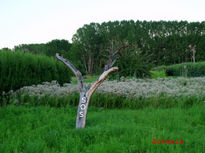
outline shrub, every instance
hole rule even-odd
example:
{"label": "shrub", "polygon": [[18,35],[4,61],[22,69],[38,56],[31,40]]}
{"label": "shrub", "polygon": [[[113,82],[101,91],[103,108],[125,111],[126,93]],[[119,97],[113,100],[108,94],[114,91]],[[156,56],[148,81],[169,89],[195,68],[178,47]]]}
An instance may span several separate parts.
{"label": "shrub", "polygon": [[1,51],[0,54],[0,75],[1,73],[0,82],[0,93],[4,92],[3,91],[7,92],[10,90],[15,90],[21,88],[19,87],[28,86],[34,84],[38,84],[47,81],[57,80],[60,84],[62,84],[66,82],[70,82],[71,74],[70,70],[65,66],[62,63],[58,62],[53,58],[41,55],[34,55],[30,53],[17,52],[5,51]]}
{"label": "shrub", "polygon": [[166,67],[166,74],[169,76],[175,76],[196,77],[205,76],[205,62],[199,62],[197,63],[185,63],[177,64],[169,66]]}
{"label": "shrub", "polygon": [[127,77],[132,76],[139,78],[150,77],[150,71],[151,65],[147,63],[143,62],[146,61],[141,57],[143,56],[138,55],[134,52],[123,51],[123,57],[122,55],[116,64],[119,68],[119,70],[117,72],[111,73],[111,79],[118,79],[123,76],[123,77]]}
{"label": "shrub", "polygon": [[[93,106],[109,108],[142,108],[146,106],[152,105],[157,107],[159,106],[168,107],[175,106],[179,105],[184,107],[189,106],[193,104],[204,103],[205,97],[205,77],[186,78],[182,77],[178,77],[176,78],[168,78],[146,79],[127,79],[122,82],[116,81],[105,81],[96,91],[92,96],[91,100],[89,105]],[[78,85],[66,83],[62,86],[55,82],[54,81],[50,83],[46,82],[35,86],[25,87],[22,88],[13,93],[11,93],[9,97],[4,96],[4,105],[12,103],[19,105],[19,104],[34,105],[32,106],[41,105],[46,105],[59,107],[68,105],[69,104],[77,106],[79,102],[79,96]],[[92,85],[90,83],[86,83],[84,88],[88,88]]]}

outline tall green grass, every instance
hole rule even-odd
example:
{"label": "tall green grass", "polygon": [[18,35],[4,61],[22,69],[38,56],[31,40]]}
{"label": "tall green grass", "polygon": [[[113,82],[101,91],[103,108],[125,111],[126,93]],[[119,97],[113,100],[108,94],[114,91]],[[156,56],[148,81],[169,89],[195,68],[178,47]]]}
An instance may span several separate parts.
{"label": "tall green grass", "polygon": [[[200,104],[187,108],[156,109],[149,107],[145,109],[135,110],[130,110],[126,109],[122,110],[104,110],[100,108],[89,107],[86,128],[81,130],[75,130],[75,123],[77,107],[72,107],[54,108],[41,106],[35,107],[16,106],[0,107],[0,152],[3,153],[83,153],[163,153],[204,153],[205,149],[205,137],[203,137],[205,130],[205,104]],[[183,140],[185,144],[152,144],[153,139],[163,140]]]}
{"label": "tall green grass", "polygon": [[[195,104],[199,104],[203,103],[204,100],[205,102],[205,96],[199,96],[201,97],[196,96],[182,97],[171,97],[164,95],[158,96],[160,97],[140,98],[142,97],[136,98],[130,98],[122,96],[111,94],[104,94],[94,93],[91,98],[90,103],[89,105],[92,106],[104,108],[109,109],[121,109],[125,108],[134,109],[140,109],[152,106],[152,107],[157,108],[165,108],[178,107],[185,108],[190,107]],[[77,106],[79,102],[79,93],[73,93],[63,97],[46,95],[42,97],[32,96],[26,95],[28,94],[23,95],[19,93],[14,96],[9,97],[3,101],[5,105],[12,104],[19,105],[36,106],[40,106],[38,105],[44,106],[61,107],[65,107],[69,105],[73,106]]]}
{"label": "tall green grass", "polygon": [[56,61],[54,58],[46,57],[48,56],[39,55],[35,55],[28,53],[19,52],[5,51],[1,51],[0,54],[0,86],[0,93],[2,93],[2,91],[8,92],[10,90],[15,90],[19,88],[24,86],[28,86],[33,84],[37,84],[41,83],[45,81],[49,81],[56,80],[61,84],[65,82],[70,82],[71,74],[71,73],[68,68],[61,63]]}

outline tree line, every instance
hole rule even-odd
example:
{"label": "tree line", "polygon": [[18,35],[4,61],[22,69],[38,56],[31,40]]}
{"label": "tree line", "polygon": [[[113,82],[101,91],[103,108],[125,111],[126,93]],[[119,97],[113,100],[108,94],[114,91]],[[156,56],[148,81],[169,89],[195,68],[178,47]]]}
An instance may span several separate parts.
{"label": "tree line", "polygon": [[136,59],[144,63],[149,63],[154,66],[176,64],[176,63],[201,61],[205,60],[205,22],[191,22],[191,23],[184,21],[176,22],[178,21],[168,21],[170,22],[162,21],[149,21],[151,22],[143,21],[132,21],[125,21],[105,22],[101,24],[95,23],[88,24],[77,30],[77,33],[73,37],[73,45],[77,46],[74,52],[82,56],[79,56],[83,62],[84,66],[88,72],[94,71],[99,68],[102,68],[105,60],[104,56],[108,53],[107,50],[115,50],[120,47],[126,44],[137,44],[133,47],[125,49],[136,58],[132,59]]}
{"label": "tree line", "polygon": [[14,51],[21,51],[28,52],[36,54],[43,54],[49,56],[55,56],[56,52],[58,52],[65,55],[66,56],[68,56],[69,51],[71,48],[72,44],[68,41],[63,39],[61,40],[56,39],[54,40],[53,40],[47,43],[37,44],[22,44],[14,47]]}
{"label": "tree line", "polygon": [[123,75],[129,75],[136,74],[140,76],[146,74],[146,72],[140,73],[135,69],[148,70],[150,66],[168,65],[186,62],[196,62],[205,60],[205,22],[169,21],[135,21],[132,20],[128,21],[118,21],[98,23],[93,23],[87,24],[77,30],[76,34],[73,35],[72,44],[65,40],[54,40],[45,44],[27,44],[16,46],[13,50],[22,50],[26,52],[32,52],[36,54],[42,53],[53,57],[57,51],[76,65],[76,67],[82,71],[84,69],[86,73],[95,73],[103,70],[110,55],[120,48],[128,44],[131,46],[124,49],[119,52],[121,56],[116,64],[121,65],[118,69],[123,68]]}

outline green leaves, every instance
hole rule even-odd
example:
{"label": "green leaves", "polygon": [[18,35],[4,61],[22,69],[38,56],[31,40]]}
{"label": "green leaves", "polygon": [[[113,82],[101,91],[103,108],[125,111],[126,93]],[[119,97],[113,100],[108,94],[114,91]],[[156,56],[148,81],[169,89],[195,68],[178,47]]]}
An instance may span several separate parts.
{"label": "green leaves", "polygon": [[[98,71],[103,70],[105,64],[109,53],[107,50],[116,50],[120,47],[127,43],[132,44],[137,44],[138,49],[140,58],[147,61],[152,64],[157,65],[167,65],[185,62],[193,61],[193,54],[189,46],[196,46],[196,55],[194,58],[194,60],[199,61],[205,60],[204,52],[205,40],[204,32],[205,30],[205,24],[202,22],[195,22],[179,21],[181,22],[173,21],[168,22],[164,21],[135,21],[131,20],[129,21],[114,21],[104,22],[100,24],[96,23],[87,24],[77,30],[77,33],[73,37],[73,44],[76,45],[76,44],[80,46],[75,61],[81,61],[82,67],[86,68],[86,72],[92,73]],[[128,65],[125,66],[129,68],[130,63],[123,63]],[[131,61],[132,61],[131,56],[128,55]],[[132,50],[128,50],[131,54]]]}
{"label": "green leaves", "polygon": [[2,91],[8,92],[10,90],[15,90],[21,88],[19,87],[28,86],[34,84],[43,83],[41,82],[56,80],[61,84],[62,84],[66,82],[70,82],[71,73],[69,69],[62,64],[63,63],[58,62],[53,58],[41,55],[34,55],[29,53],[17,52],[5,51],[1,51],[0,54],[0,75],[1,73],[0,82],[0,93],[2,93]]}

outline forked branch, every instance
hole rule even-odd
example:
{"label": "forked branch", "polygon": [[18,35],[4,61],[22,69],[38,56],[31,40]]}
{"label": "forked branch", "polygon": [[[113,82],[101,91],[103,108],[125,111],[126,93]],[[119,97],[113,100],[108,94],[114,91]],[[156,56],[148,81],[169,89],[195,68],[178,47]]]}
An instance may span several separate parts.
{"label": "forked branch", "polygon": [[83,82],[83,78],[81,72],[74,67],[71,63],[62,57],[57,53],[56,54],[56,59],[61,61],[62,62],[68,67],[69,67],[76,77],[78,82],[80,92],[85,90],[85,88]]}
{"label": "forked branch", "polygon": [[118,70],[118,67],[113,67],[108,70],[103,72],[96,82],[92,85],[88,91],[87,90],[86,96],[90,98],[91,96],[95,91],[103,82],[108,76],[111,72],[114,72]]}
{"label": "forked branch", "polygon": [[76,127],[77,129],[81,129],[85,127],[86,123],[86,118],[89,102],[91,96],[94,92],[103,82],[108,76],[110,73],[118,70],[118,67],[113,67],[103,72],[96,82],[92,85],[88,91],[86,91],[86,90],[83,83],[83,78],[81,72],[74,67],[70,62],[66,60],[57,53],[56,56],[56,58],[62,62],[68,67],[70,68],[75,75],[78,81],[80,93],[80,96],[78,108],[76,120]]}

